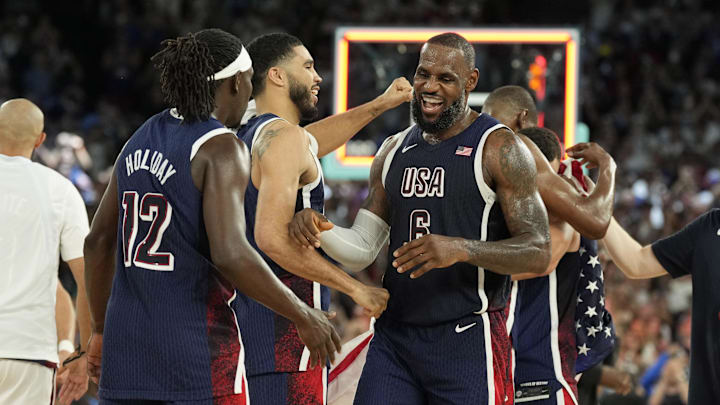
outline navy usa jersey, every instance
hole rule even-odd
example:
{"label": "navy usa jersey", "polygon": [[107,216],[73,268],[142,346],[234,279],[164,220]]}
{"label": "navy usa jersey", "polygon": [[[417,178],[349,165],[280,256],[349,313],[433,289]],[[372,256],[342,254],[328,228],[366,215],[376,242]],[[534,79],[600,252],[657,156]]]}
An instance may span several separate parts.
{"label": "navy usa jersey", "polygon": [[434,146],[423,139],[421,128],[414,126],[397,135],[397,143],[387,156],[383,170],[383,183],[391,205],[391,227],[388,265],[382,284],[391,293],[385,315],[397,321],[418,325],[433,325],[452,321],[471,314],[500,310],[505,306],[509,289],[509,277],[494,273],[489,269],[479,268],[468,263],[457,263],[447,269],[433,270],[416,279],[409,279],[410,271],[400,275],[391,264],[394,259],[391,254],[404,243],[430,233],[476,240],[498,240],[510,237],[500,206],[496,201],[494,191],[485,183],[482,172],[482,150],[488,135],[499,128],[506,128],[493,118],[482,113],[469,127],[459,134]]}
{"label": "navy usa jersey", "polygon": [[567,252],[558,263],[555,270],[546,276],[517,281],[513,285],[510,306],[512,312],[508,319],[508,328],[511,332],[515,359],[515,388],[516,402],[540,400],[554,397],[557,390],[564,388],[573,401],[577,403],[577,386],[575,378],[575,361],[577,356],[575,330],[575,315],[578,279],[582,268],[580,252]]}
{"label": "navy usa jersey", "polygon": [[117,178],[119,208],[116,268],[104,331],[102,373],[100,384],[100,397],[109,399],[184,400],[204,399],[244,392],[245,382],[242,344],[235,314],[230,304],[235,298],[234,289],[217,271],[210,260],[209,246],[203,219],[202,194],[194,185],[191,174],[191,161],[202,144],[213,137],[231,132],[215,119],[188,124],[173,110],[166,110],[147,120],[130,139],[119,156],[115,174]]}
{"label": "navy usa jersey", "polygon": [[[272,372],[294,372],[307,370],[309,363],[309,352],[300,339],[294,324],[245,296],[241,295],[242,299],[236,301],[235,308],[242,313],[240,327],[247,347],[246,366],[249,375],[257,375]],[[256,220],[256,211],[259,191],[251,180],[247,187],[245,199],[245,211],[248,239],[252,245],[261,255],[282,282],[309,306],[320,309],[328,310],[330,297],[329,289],[322,285],[287,272],[257,247],[254,232]],[[310,133],[306,133],[310,141],[310,150],[307,152],[312,154],[319,174],[313,182],[299,189],[297,193],[295,212],[309,207],[319,212],[324,212],[324,187],[321,166],[317,156],[317,143]],[[257,135],[268,124],[281,118],[270,113],[250,119],[238,134],[251,151]]]}

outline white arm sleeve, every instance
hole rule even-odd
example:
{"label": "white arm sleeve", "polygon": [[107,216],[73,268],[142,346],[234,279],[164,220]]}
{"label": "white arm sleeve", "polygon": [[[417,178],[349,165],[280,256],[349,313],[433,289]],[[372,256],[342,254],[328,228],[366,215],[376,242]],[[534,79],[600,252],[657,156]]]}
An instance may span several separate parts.
{"label": "white arm sleeve", "polygon": [[364,269],[374,261],[382,247],[388,242],[390,226],[378,216],[365,209],[360,209],[351,228],[334,227],[330,230],[321,233],[320,239],[322,248],[326,254],[343,265],[351,272],[357,272]]}

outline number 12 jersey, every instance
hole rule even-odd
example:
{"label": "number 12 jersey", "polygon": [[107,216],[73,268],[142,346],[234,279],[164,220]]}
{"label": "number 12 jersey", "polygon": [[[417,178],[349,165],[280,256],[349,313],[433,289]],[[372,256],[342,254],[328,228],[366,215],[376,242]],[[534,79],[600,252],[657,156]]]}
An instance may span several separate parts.
{"label": "number 12 jersey", "polygon": [[217,271],[211,262],[208,241],[203,218],[202,194],[192,182],[191,161],[203,143],[212,137],[231,132],[215,119],[188,124],[173,110],[166,110],[147,120],[130,139],[119,156],[116,171],[118,191],[118,226],[115,274],[105,322],[100,397],[108,399],[197,400],[245,392],[244,352],[235,314],[231,306],[235,296],[234,289]]}

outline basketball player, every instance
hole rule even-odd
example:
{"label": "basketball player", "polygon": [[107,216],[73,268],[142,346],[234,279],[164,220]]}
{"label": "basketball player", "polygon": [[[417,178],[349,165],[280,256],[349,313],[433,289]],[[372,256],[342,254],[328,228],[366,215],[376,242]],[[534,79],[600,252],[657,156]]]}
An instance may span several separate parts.
{"label": "basketball player", "polygon": [[[356,404],[384,403],[403,404],[448,403],[513,403],[509,358],[510,344],[505,328],[504,307],[509,289],[509,274],[524,272],[543,273],[550,259],[547,217],[535,184],[536,170],[530,153],[519,138],[492,117],[475,113],[467,104],[468,93],[475,87],[479,72],[474,66],[474,49],[465,39],[454,33],[445,33],[432,38],[423,46],[414,79],[413,116],[417,124],[390,138],[383,144],[371,167],[370,194],[351,229],[336,228],[323,234],[322,247],[336,260],[361,268],[371,263],[390,234],[389,266],[384,275],[384,286],[391,292],[387,312],[378,320],[355,399]],[[432,269],[438,269],[422,277],[418,276]]]}
{"label": "basketball player", "polygon": [[[238,135],[251,151],[251,180],[246,193],[246,215],[248,226],[248,238],[263,256],[281,280],[309,305],[326,310],[329,305],[329,287],[348,295],[371,316],[379,316],[385,309],[388,297],[386,290],[365,285],[350,276],[312,249],[303,249],[290,241],[288,226],[296,211],[309,206],[322,212],[324,201],[323,177],[318,155],[327,153],[343,143],[334,144],[326,139],[317,140],[297,124],[315,117],[321,79],[316,72],[311,55],[299,40],[291,35],[276,33],[258,37],[249,44],[248,50],[254,61],[253,93],[258,115],[249,120]],[[248,344],[247,363],[250,390],[262,404],[323,404],[326,398],[327,372],[325,367],[312,368],[308,364],[307,350],[299,339],[295,328],[288,322],[253,302],[244,300],[236,305],[246,304],[243,310],[250,316],[240,325]]]}
{"label": "basketball player", "polygon": [[[228,128],[239,125],[251,92],[252,62],[237,37],[217,29],[208,29],[163,42],[163,49],[152,58],[160,71],[162,92],[173,107],[148,119],[126,144],[115,165],[112,178],[95,217],[85,247],[88,266],[88,281],[94,332],[89,349],[90,374],[99,381],[101,403],[134,403],[138,400],[187,401],[198,403],[246,404],[249,399],[244,368],[245,353],[236,315],[232,308],[236,288],[295,323],[300,336],[309,349],[310,363],[323,363],[339,346],[339,339],[322,312],[308,307],[276,278],[245,238],[243,195],[249,176],[248,157],[244,146]],[[102,375],[99,369],[102,355]]]}
{"label": "basketball player", "polygon": [[630,278],[637,279],[653,278],[669,274],[673,277],[680,277],[688,274],[692,277],[693,291],[692,326],[690,352],[690,361],[689,404],[720,404],[720,323],[720,273],[717,268],[720,260],[720,209],[712,209],[696,219],[677,233],[648,245],[642,246],[634,239],[613,219],[607,234],[603,241],[616,265]]}
{"label": "basketball player", "polygon": [[[4,262],[0,285],[0,404],[25,404],[54,403],[55,373],[58,363],[58,338],[55,313],[59,258],[67,263],[78,285],[77,313],[80,319],[89,320],[84,282],[83,241],[88,231],[87,215],[82,198],[71,182],[55,171],[30,160],[33,152],[45,140],[43,112],[27,99],[13,99],[0,105],[0,256]],[[80,358],[68,364],[67,379],[61,391],[59,403],[67,404],[83,396],[88,386],[86,359]],[[90,330],[88,322],[80,323],[82,351],[85,347]]]}
{"label": "basketball player", "polygon": [[[594,191],[586,196],[564,180],[554,171],[536,145],[524,135],[520,134],[521,138],[532,153],[536,164],[538,175],[538,189],[548,212],[552,213],[568,223],[584,236],[590,239],[600,239],[604,236],[612,217],[613,207],[616,164],[610,155],[595,143],[586,143],[576,148],[583,148],[583,157],[590,163],[599,168],[598,181]],[[504,86],[494,90],[484,102],[482,112],[490,115],[517,133],[523,128],[534,127],[538,125],[536,106],[529,92],[520,86]],[[575,147],[567,150],[571,157]]]}
{"label": "basketball player", "polygon": [[[597,260],[597,244],[593,239],[605,234],[612,214],[613,204],[615,161],[596,143],[578,144],[567,151],[571,156],[579,158],[599,168],[598,185],[592,189],[586,189],[592,183],[580,173],[573,173],[578,167],[562,164],[568,178],[577,177],[574,186],[561,177],[548,164],[540,149],[526,136],[519,132],[520,136],[533,153],[539,175],[538,187],[550,214],[570,224],[583,235],[579,250],[581,266],[569,276],[581,274],[582,282],[577,284],[577,307],[575,311],[575,335],[559,335],[559,347],[577,347],[575,373],[580,374],[599,363],[612,351],[616,339],[611,314],[605,309],[602,268]],[[493,91],[483,106],[483,111],[491,114],[516,131],[538,125],[536,107],[528,91],[518,86],[503,86]],[[509,307],[514,309],[516,296],[525,294],[517,288],[518,284],[514,282]],[[549,370],[554,368],[554,358],[547,358],[544,367]],[[573,281],[558,279],[558,286],[566,286]],[[574,390],[573,381],[566,378],[569,386]],[[563,373],[570,375],[568,367]],[[510,318],[508,329],[513,325]],[[522,387],[516,387],[520,392]]]}
{"label": "basketball player", "polygon": [[[514,299],[510,304],[510,313],[508,317],[508,328],[511,332],[514,352],[515,401],[533,404],[577,405],[577,389],[575,377],[575,359],[577,355],[575,340],[575,312],[578,283],[582,266],[580,249],[581,235],[566,222],[549,212],[552,255],[547,271],[540,275],[530,274],[513,276],[513,280],[518,280]],[[562,152],[557,135],[547,128],[528,127],[518,131],[536,145],[552,167],[556,173],[561,165]]]}

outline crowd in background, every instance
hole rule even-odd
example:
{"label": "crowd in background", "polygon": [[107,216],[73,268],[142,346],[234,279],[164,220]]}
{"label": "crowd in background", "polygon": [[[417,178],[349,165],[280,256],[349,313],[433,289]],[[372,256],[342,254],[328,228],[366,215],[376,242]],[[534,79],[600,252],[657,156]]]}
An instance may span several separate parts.
{"label": "crowd in background", "polygon": [[[128,137],[150,115],[164,108],[155,74],[148,60],[163,39],[212,25],[231,31],[245,41],[264,32],[285,31],[300,37],[311,50],[324,81],[320,107],[322,117],[330,113],[334,27],[342,24],[363,25],[468,26],[537,24],[539,14],[546,25],[579,26],[583,37],[581,48],[580,119],[588,125],[591,138],[612,153],[618,165],[615,218],[643,244],[675,232],[705,210],[720,206],[720,71],[720,34],[711,11],[715,1],[687,0],[642,1],[622,0],[566,1],[549,12],[535,2],[445,2],[428,0],[336,1],[306,0],[299,7],[288,1],[237,0],[233,1],[164,0],[146,1],[115,0],[74,2],[72,6],[28,0],[7,0],[0,7],[0,101],[21,96],[35,101],[45,112],[48,141],[37,151],[36,159],[66,175],[79,188],[91,215],[106,185],[113,160]],[[616,366],[632,375],[642,389],[671,391],[687,371],[686,349],[689,344],[689,312],[691,288],[689,279],[671,280],[667,277],[649,281],[628,281],[605,255],[607,305],[613,314],[620,341]],[[364,182],[330,181],[327,215],[339,225],[349,225],[368,191]],[[347,339],[367,327],[368,322],[346,297],[334,297],[342,316],[338,326]],[[360,277],[377,284],[386,262],[383,256]],[[665,398],[653,398],[653,405],[676,403],[669,395]],[[669,364],[658,372],[658,361]]]}

